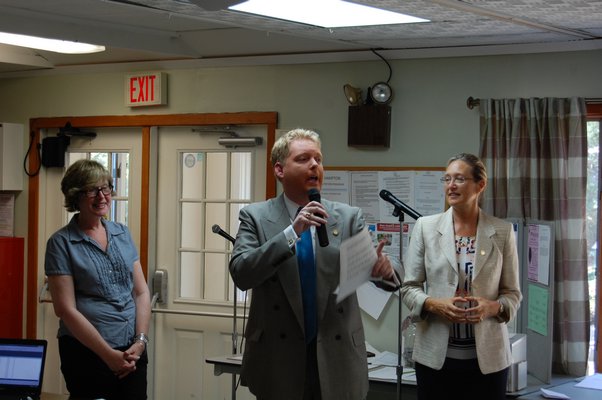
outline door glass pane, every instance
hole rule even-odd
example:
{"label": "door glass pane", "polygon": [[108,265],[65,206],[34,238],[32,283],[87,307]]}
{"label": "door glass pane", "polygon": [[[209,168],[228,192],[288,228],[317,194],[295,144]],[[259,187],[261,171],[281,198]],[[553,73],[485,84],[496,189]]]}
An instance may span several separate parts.
{"label": "door glass pane", "polygon": [[183,202],[182,205],[181,240],[181,247],[191,249],[201,249],[201,229],[200,229],[202,221],[202,203]]}
{"label": "door glass pane", "polygon": [[112,219],[113,221],[121,223],[127,226],[128,224],[128,200],[113,200],[111,209]]}
{"label": "door glass pane", "polygon": [[112,153],[111,156],[112,164],[111,162],[112,171],[112,175],[114,179],[114,186],[118,196],[123,197],[127,197],[129,192],[129,153]]}
{"label": "door glass pane", "polygon": [[207,184],[207,190],[206,197],[214,199],[216,198],[223,199],[229,197],[226,191],[228,179],[228,170],[227,153],[223,152],[217,152],[213,153],[207,153],[207,170],[211,172],[207,174],[206,178]]}
{"label": "door glass pane", "polygon": [[230,204],[230,210],[229,221],[230,221],[229,228],[229,232],[232,232],[232,236],[235,236],[234,232],[238,232],[239,224],[238,216],[240,211],[244,206],[248,205],[248,203],[234,203]]}
{"label": "door glass pane", "polygon": [[180,260],[180,296],[187,298],[201,298],[202,295],[201,290],[201,282],[200,253],[196,252],[182,252]]}
{"label": "door glass pane", "polygon": [[204,181],[204,170],[203,165],[204,153],[182,153],[182,197],[185,199],[199,199],[203,197]]}
{"label": "door glass pane", "polygon": [[[232,245],[228,240],[213,232],[212,228],[215,224],[233,236],[238,228],[238,214],[241,208],[250,203],[252,198],[253,152],[232,150],[232,151],[205,152],[198,150],[191,150],[180,154],[181,181],[180,196],[181,245],[180,290],[182,297],[213,301],[232,301],[234,294],[234,286],[229,275],[228,266]],[[241,299],[242,294],[238,294],[236,299]],[[200,253],[192,253],[193,248]]]}
{"label": "door glass pane", "polygon": [[230,198],[233,199],[245,200],[250,201],[251,197],[251,190],[252,158],[250,152],[240,152],[236,153],[232,153],[231,162],[231,175]]}
{"label": "door glass pane", "polygon": [[129,195],[129,186],[130,182],[129,177],[130,164],[129,159],[129,153],[107,153],[110,162],[108,167],[112,174],[115,194],[112,198],[113,202],[111,211],[112,215],[112,220],[128,225]]}
{"label": "door glass pane", "polygon": [[109,168],[109,154],[107,153],[97,153],[93,152],[91,153],[90,154],[90,159],[98,162],[107,168]]}
{"label": "door glass pane", "polygon": [[[240,210],[249,203],[231,203],[230,206],[230,216],[229,220],[230,232],[233,232],[232,236],[235,236],[234,232],[238,232],[239,222],[238,218]],[[245,302],[245,299],[247,292],[236,289],[236,297],[238,302]],[[235,285],[230,277],[229,290],[229,300],[232,302]]]}
{"label": "door glass pane", "polygon": [[204,284],[204,299],[209,300],[215,300],[222,301],[227,298],[226,287],[227,289],[227,281],[228,271],[224,253],[205,253],[204,276],[205,277]]}
{"label": "door glass pane", "polygon": [[228,242],[225,238],[212,232],[212,228],[214,224],[219,225],[222,229],[226,229],[226,203],[207,203],[206,208],[206,220],[205,229],[206,231],[205,248],[225,250]]}

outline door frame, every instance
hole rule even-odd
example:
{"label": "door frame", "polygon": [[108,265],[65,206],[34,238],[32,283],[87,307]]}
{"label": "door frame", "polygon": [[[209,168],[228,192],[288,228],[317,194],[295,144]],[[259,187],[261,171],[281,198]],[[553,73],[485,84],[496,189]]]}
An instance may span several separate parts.
{"label": "door frame", "polygon": [[[215,113],[109,116],[57,117],[30,118],[30,149],[37,149],[29,155],[29,171],[36,171],[41,166],[40,151],[41,145],[40,140],[41,130],[63,128],[68,122],[75,128],[137,127],[141,128],[142,142],[142,160],[140,227],[140,259],[145,276],[148,281],[149,205],[149,195],[151,163],[158,160],[151,160],[151,127],[178,126],[235,125],[267,125],[267,148],[271,149],[275,141],[278,112],[241,112],[239,113]],[[37,338],[38,308],[38,266],[40,265],[39,242],[44,239],[39,238],[39,216],[40,182],[39,173],[29,177],[28,192],[27,266],[26,287],[26,338]],[[276,196],[276,181],[273,175],[268,151],[266,159],[266,199]]]}

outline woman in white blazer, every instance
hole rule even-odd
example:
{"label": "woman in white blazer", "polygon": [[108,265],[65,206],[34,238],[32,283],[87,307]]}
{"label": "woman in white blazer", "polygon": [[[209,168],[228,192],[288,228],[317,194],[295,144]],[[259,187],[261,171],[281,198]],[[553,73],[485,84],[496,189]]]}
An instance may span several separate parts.
{"label": "woman in white blazer", "polygon": [[512,362],[506,323],[514,317],[522,299],[519,284],[518,257],[513,229],[510,223],[485,214],[479,207],[479,198],[488,183],[485,167],[479,158],[471,154],[462,153],[450,159],[442,181],[449,208],[445,213],[419,218],[412,232],[405,267],[405,274],[402,290],[403,299],[417,327],[413,353],[417,378],[419,400],[450,398],[500,400],[505,399],[508,368]]}

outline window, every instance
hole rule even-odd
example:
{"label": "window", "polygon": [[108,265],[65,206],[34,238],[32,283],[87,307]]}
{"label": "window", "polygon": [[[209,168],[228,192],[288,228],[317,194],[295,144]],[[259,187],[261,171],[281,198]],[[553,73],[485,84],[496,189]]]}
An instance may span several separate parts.
{"label": "window", "polygon": [[600,191],[600,129],[602,125],[602,103],[587,105],[588,117],[587,125],[588,143],[588,169],[586,215],[588,228],[587,232],[588,258],[588,277],[591,318],[590,345],[587,375],[602,371],[602,346],[596,346],[600,341],[602,337],[600,330],[600,314],[602,310],[602,300],[600,290],[602,284],[599,280],[600,276],[598,269],[598,260],[600,260],[600,246],[598,245],[600,236],[600,223],[602,216],[599,209]]}
{"label": "window", "polygon": [[[110,171],[113,179],[114,190],[116,194],[112,197],[112,201],[109,218],[110,220],[121,223],[128,226],[129,192],[129,153],[103,152],[94,152],[78,153],[75,152],[67,154],[69,166],[79,159],[89,159],[97,161]],[[69,213],[68,219],[69,221],[74,213]]]}
{"label": "window", "polygon": [[[227,232],[236,232],[238,224],[238,216],[240,209],[252,201],[252,152],[234,151],[192,152],[181,152],[180,173],[181,178],[179,206],[180,227],[179,266],[180,291],[179,297],[193,300],[221,302],[234,300],[234,286],[229,275],[228,264],[232,246],[230,242],[212,232],[212,226],[218,225]],[[244,292],[237,291],[237,301],[244,300]]]}

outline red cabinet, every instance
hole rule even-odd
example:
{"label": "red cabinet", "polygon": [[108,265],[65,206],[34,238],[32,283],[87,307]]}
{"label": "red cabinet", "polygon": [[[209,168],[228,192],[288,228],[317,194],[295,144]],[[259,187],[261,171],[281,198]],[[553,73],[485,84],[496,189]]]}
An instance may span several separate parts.
{"label": "red cabinet", "polygon": [[23,298],[24,276],[24,238],[12,237],[0,237],[0,337],[9,338],[21,338],[23,331]]}

